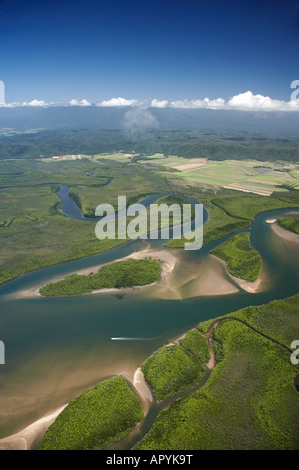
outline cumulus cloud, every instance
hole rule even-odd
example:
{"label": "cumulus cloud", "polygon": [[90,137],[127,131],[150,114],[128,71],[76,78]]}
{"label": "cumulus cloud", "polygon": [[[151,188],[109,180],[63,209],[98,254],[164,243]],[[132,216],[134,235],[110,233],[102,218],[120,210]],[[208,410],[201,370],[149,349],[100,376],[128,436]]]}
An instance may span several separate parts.
{"label": "cumulus cloud", "polygon": [[91,104],[88,100],[84,99],[80,100],[76,99],[73,99],[68,102],[68,104],[71,106],[91,106]]}
{"label": "cumulus cloud", "polygon": [[169,106],[173,108],[194,109],[220,109],[233,110],[231,109],[240,110],[252,110],[256,111],[260,110],[267,111],[284,111],[299,110],[299,99],[290,101],[276,100],[269,97],[258,94],[259,95],[255,95],[250,91],[236,95],[231,98],[226,102],[221,98],[211,100],[208,98],[201,100],[190,100],[172,101]]}
{"label": "cumulus cloud", "polygon": [[162,108],[168,107],[168,100],[162,100],[152,99],[149,106],[151,107]]}
{"label": "cumulus cloud", "polygon": [[0,104],[1,107],[10,107],[8,108],[17,107],[22,107],[26,106],[37,107],[45,107],[49,105],[48,103],[42,100],[40,100],[34,99],[34,100],[27,102],[18,102],[4,103]]}
{"label": "cumulus cloud", "polygon": [[286,102],[278,100],[274,100],[267,96],[259,95],[261,94],[255,95],[250,91],[245,92],[233,97],[228,101],[227,105],[229,108],[246,109],[263,109],[261,110],[281,109],[287,106]]}
{"label": "cumulus cloud", "polygon": [[138,100],[134,99],[128,99],[120,97],[116,98],[113,98],[109,100],[105,100],[97,104],[97,106],[108,107],[127,106],[137,106],[140,104]]}
{"label": "cumulus cloud", "polygon": [[[122,97],[114,98],[97,103],[97,106],[104,107],[127,107],[138,108],[144,111],[147,108],[171,108],[194,109],[229,110],[260,111],[299,111],[299,88],[293,92],[293,98],[288,101],[273,99],[268,96],[264,96],[260,94],[254,95],[251,91],[247,91],[234,96],[226,101],[222,98],[212,99],[206,98],[202,99],[188,100],[188,99],[173,101],[153,99],[146,101],[140,101],[137,99],[127,99]],[[60,106],[93,106],[87,99],[73,99],[66,103],[52,102],[48,103],[42,100],[34,99],[33,100],[24,102],[0,103],[0,107],[19,107],[26,106],[37,107]],[[137,122],[133,125],[137,128]],[[150,124],[149,116],[148,123]]]}

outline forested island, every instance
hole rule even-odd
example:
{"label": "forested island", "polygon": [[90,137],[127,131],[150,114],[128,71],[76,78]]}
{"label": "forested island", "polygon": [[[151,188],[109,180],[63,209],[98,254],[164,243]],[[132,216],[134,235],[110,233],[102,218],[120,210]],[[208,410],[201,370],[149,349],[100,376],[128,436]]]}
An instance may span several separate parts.
{"label": "forested island", "polygon": [[103,289],[117,289],[138,286],[144,286],[155,282],[159,280],[161,275],[161,262],[150,258],[142,259],[129,259],[125,261],[119,261],[104,266],[99,269],[97,273],[91,273],[88,275],[71,274],[64,279],[56,282],[47,284],[40,289],[40,294],[44,296],[49,296],[53,297],[67,295],[74,295],[90,293]]}

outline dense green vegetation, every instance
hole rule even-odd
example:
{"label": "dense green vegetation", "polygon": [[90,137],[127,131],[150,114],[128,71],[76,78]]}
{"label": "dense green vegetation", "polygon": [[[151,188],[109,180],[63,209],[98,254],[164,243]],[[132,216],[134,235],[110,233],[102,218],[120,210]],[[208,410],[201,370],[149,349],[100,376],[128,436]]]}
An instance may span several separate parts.
{"label": "dense green vegetation", "polygon": [[[151,430],[135,448],[156,450],[231,449],[298,449],[299,403],[298,392],[294,385],[294,379],[298,373],[298,367],[291,364],[290,358],[291,350],[287,350],[292,340],[299,335],[299,319],[298,314],[299,294],[291,298],[256,307],[249,307],[220,318],[220,323],[216,328],[212,336],[213,345],[217,344],[217,358],[218,362],[212,372],[211,376],[203,387],[183,398],[177,400],[167,409],[159,414]],[[215,320],[210,320],[198,326],[205,332]]]}
{"label": "dense green vegetation", "polygon": [[[253,220],[254,216],[260,212],[280,208],[299,206],[299,191],[294,191],[291,193],[274,193],[269,197],[253,194],[239,193],[227,190],[216,191],[208,190],[197,191],[186,187],[184,190],[185,194],[195,197],[208,209],[210,217],[208,223],[204,226],[203,237],[203,244],[206,245],[215,241],[228,234],[244,229],[249,228]],[[182,237],[181,239],[175,239],[165,243],[168,248],[182,248],[186,240]]]}
{"label": "dense green vegetation", "polygon": [[278,225],[286,230],[288,230],[297,234],[299,234],[299,218],[280,218],[282,219],[277,219],[277,223]]}
{"label": "dense green vegetation", "polygon": [[298,138],[292,137],[282,139],[269,135],[257,135],[245,133],[206,132],[194,130],[178,129],[152,129],[147,132],[136,132],[132,134],[120,130],[121,126],[115,129],[115,123],[111,124],[112,129],[108,129],[105,122],[103,128],[88,125],[86,129],[70,129],[65,129],[55,130],[43,130],[35,133],[6,136],[0,136],[0,155],[4,158],[38,158],[42,155],[48,157],[55,155],[80,154],[95,155],[95,154],[116,152],[121,150],[125,153],[131,153],[133,149],[136,154],[150,155],[157,153],[182,156],[189,158],[196,157],[203,157],[215,160],[234,159],[251,159],[253,155],[260,161],[290,161],[295,162],[299,161]]}
{"label": "dense green vegetation", "polygon": [[146,380],[150,385],[156,395],[157,399],[161,400],[175,395],[198,382],[203,378],[205,371],[201,363],[185,350],[175,345],[170,345],[160,349],[147,359],[141,368]]}
{"label": "dense green vegetation", "polygon": [[[184,211],[183,204],[190,204],[187,200],[179,196],[174,194],[170,194],[162,197],[157,200],[155,204],[159,205],[166,204],[170,208],[174,203],[180,207],[181,215],[181,219],[175,220],[174,219],[172,212],[170,212],[169,217],[170,218],[166,217],[166,220],[162,220],[161,214],[159,215],[158,226],[160,228],[167,226],[171,227],[174,225],[178,225],[179,223],[183,223],[184,219]],[[191,205],[191,219],[188,216],[188,212],[185,213],[186,222],[194,218],[195,214],[195,210],[193,205]]]}
{"label": "dense green vegetation", "polygon": [[210,358],[210,352],[208,343],[207,339],[202,336],[197,329],[193,329],[188,332],[184,338],[180,340],[180,345],[182,346],[204,363],[208,362]]}
{"label": "dense green vegetation", "polygon": [[40,450],[96,450],[118,440],[129,432],[143,417],[143,410],[138,398],[127,383],[121,376],[117,376],[100,383],[96,387],[71,401],[68,405],[55,421],[48,429],[39,447]]}
{"label": "dense green vegetation", "polygon": [[[93,200],[88,200],[87,205],[93,209],[103,201],[117,204],[117,194],[137,197],[146,190],[151,193],[161,193],[169,190],[162,177],[154,173],[150,173],[144,169],[113,162],[108,162],[72,161],[36,161],[28,160],[18,164],[28,172],[15,175],[0,175],[0,284],[19,275],[39,268],[101,252],[124,242],[124,240],[112,239],[99,240],[95,234],[95,224],[73,220],[60,213],[61,204],[57,195],[57,184],[65,184],[71,187],[71,191],[76,189],[84,191],[88,195],[89,190],[93,195]],[[114,182],[107,187],[102,184],[113,176]],[[93,169],[94,177],[88,177],[86,171]],[[85,187],[77,189],[77,185]]]}
{"label": "dense green vegetation", "polygon": [[[174,184],[163,176],[163,172],[156,168],[150,168],[137,164],[124,163],[102,158],[91,160],[82,156],[82,160],[59,161],[47,160],[24,160],[12,163],[8,160],[2,162],[4,174],[0,175],[0,283],[32,270],[107,250],[123,242],[123,240],[98,240],[95,235],[94,224],[77,221],[64,216],[59,212],[61,204],[57,195],[58,184],[67,184],[70,188],[70,193],[86,215],[93,215],[98,204],[109,201],[117,208],[117,195],[126,195],[128,204],[138,201],[142,195],[156,193],[177,193],[168,197],[173,200],[181,193],[196,199],[204,204],[210,215],[209,221],[204,228],[204,245],[212,242],[229,233],[249,227],[255,214],[260,211],[274,208],[299,206],[299,191],[276,193],[269,197],[241,193],[229,190],[206,189],[198,187]],[[171,241],[167,246],[174,247],[182,247],[185,239]],[[7,164],[17,170],[18,174],[7,174]],[[113,184],[105,185],[110,178],[114,178]],[[23,169],[23,173],[11,165],[16,165]],[[92,170],[93,178],[86,173]]]}
{"label": "dense green vegetation", "polygon": [[62,280],[54,283],[50,283],[44,286],[40,289],[40,293],[45,296],[56,296],[80,294],[89,293],[95,290],[107,288],[118,288],[138,286],[144,286],[153,283],[160,279],[161,273],[161,267],[160,262],[150,258],[146,258],[141,260],[130,259],[109,264],[104,266],[99,269],[98,273],[91,273],[88,275],[83,275],[73,274],[68,276]]}
{"label": "dense green vegetation", "polygon": [[245,232],[236,235],[231,238],[212,250],[211,253],[226,262],[229,273],[234,276],[249,281],[255,281],[259,277],[262,267],[262,259],[258,252],[254,249],[250,243],[250,236],[249,232]]}

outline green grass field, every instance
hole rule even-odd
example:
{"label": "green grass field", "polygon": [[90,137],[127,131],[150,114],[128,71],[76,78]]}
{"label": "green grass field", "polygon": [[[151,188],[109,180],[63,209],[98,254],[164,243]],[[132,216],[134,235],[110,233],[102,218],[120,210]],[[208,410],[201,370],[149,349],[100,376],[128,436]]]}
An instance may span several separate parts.
{"label": "green grass field", "polygon": [[118,440],[128,433],[137,423],[143,419],[143,410],[138,398],[127,383],[121,376],[117,376],[104,381],[97,385],[96,387],[71,401],[54,422],[48,429],[39,447],[39,450],[97,450],[109,444]]}

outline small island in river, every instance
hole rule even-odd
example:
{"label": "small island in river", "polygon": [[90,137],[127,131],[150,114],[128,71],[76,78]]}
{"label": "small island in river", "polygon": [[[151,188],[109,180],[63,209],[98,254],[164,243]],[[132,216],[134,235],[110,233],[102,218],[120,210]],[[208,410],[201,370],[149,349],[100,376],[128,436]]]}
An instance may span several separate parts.
{"label": "small island in river", "polygon": [[211,251],[211,254],[224,261],[229,275],[240,287],[248,292],[256,292],[260,287],[261,282],[262,260],[260,255],[252,246],[250,242],[250,236],[249,232],[245,232],[236,235],[226,241]]}
{"label": "small island in river", "polygon": [[143,259],[130,259],[119,261],[103,266],[95,273],[91,272],[86,275],[72,274],[57,282],[48,284],[40,288],[40,294],[44,296],[53,296],[74,295],[90,293],[104,289],[115,289],[139,286],[143,286],[152,284],[159,280],[161,276],[161,266],[162,260],[152,259],[150,256]]}

